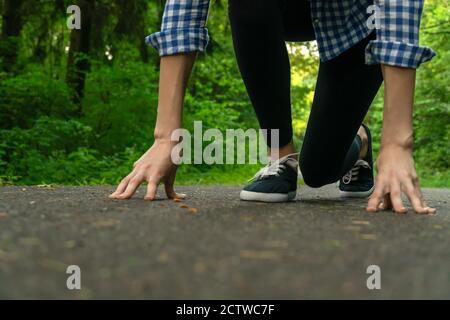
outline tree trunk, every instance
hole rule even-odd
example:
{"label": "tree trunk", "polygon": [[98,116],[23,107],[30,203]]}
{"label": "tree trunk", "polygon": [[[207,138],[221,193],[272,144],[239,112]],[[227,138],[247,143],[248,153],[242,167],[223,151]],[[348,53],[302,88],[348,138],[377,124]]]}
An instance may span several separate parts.
{"label": "tree trunk", "polygon": [[16,64],[19,50],[19,36],[23,25],[23,21],[21,17],[21,8],[24,0],[4,0],[2,16],[2,27],[0,41],[0,56],[3,61],[2,64],[2,69],[7,72],[12,72]]}
{"label": "tree trunk", "polygon": [[78,0],[77,4],[81,10],[81,29],[72,29],[70,36],[70,43],[67,67],[66,79],[68,84],[73,90],[73,100],[78,106],[77,116],[82,116],[82,109],[81,102],[84,94],[84,90],[86,75],[89,69],[89,56],[92,22],[92,14],[94,9],[95,1],[93,0]]}

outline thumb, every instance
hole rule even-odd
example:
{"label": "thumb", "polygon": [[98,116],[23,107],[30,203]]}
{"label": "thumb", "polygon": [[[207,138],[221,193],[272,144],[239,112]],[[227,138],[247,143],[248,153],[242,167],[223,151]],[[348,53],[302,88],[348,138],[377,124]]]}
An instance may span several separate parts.
{"label": "thumb", "polygon": [[177,193],[175,192],[174,188],[175,176],[175,172],[169,176],[164,182],[165,190],[166,194],[169,199],[173,199],[178,198],[183,199],[187,196],[185,194]]}

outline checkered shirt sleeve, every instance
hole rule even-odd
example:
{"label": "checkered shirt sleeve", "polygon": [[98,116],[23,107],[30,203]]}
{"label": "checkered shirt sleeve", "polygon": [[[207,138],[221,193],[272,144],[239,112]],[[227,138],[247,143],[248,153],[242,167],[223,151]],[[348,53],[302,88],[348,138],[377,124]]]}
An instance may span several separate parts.
{"label": "checkered shirt sleeve", "polygon": [[432,59],[436,54],[432,49],[419,45],[419,36],[420,22],[424,4],[424,0],[375,0],[375,4],[379,15],[379,26],[377,29],[377,39],[370,42],[366,50],[366,60],[367,64],[377,64],[379,63],[394,66],[410,68],[417,68],[423,63]]}
{"label": "checkered shirt sleeve", "polygon": [[160,56],[164,56],[199,51],[204,52],[209,41],[209,35],[206,26],[210,0],[167,0],[162,21],[161,31],[150,35],[145,39],[146,43],[154,47],[158,52]]}

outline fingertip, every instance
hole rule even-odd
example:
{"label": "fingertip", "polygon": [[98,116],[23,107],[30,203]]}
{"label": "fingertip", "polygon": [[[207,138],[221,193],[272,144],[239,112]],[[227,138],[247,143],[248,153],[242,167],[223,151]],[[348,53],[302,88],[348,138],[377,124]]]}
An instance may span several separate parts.
{"label": "fingertip", "polygon": [[379,197],[373,197],[369,199],[367,206],[367,208],[366,208],[368,212],[377,212],[379,211],[379,207],[381,200]]}
{"label": "fingertip", "polygon": [[420,208],[415,210],[417,214],[426,214],[428,213],[428,209],[426,208]]}
{"label": "fingertip", "polygon": [[147,187],[147,191],[144,197],[144,199],[148,201],[152,201],[156,198],[157,190],[157,185],[149,182],[148,186]]}
{"label": "fingertip", "polygon": [[366,211],[370,213],[374,213],[378,211],[376,207],[372,206],[368,206],[367,208],[366,206]]}
{"label": "fingertip", "polygon": [[177,197],[175,192],[166,192],[167,198],[170,199],[176,199]]}
{"label": "fingertip", "polygon": [[400,207],[402,208],[396,209],[394,211],[395,213],[400,214],[405,214],[407,213],[407,209],[404,207]]}

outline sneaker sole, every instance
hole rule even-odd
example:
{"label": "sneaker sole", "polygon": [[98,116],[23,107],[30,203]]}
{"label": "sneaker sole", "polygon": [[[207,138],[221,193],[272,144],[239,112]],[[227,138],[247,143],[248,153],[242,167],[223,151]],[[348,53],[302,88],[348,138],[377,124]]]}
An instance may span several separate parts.
{"label": "sneaker sole", "polygon": [[370,190],[362,192],[355,192],[341,191],[340,189],[340,196],[343,198],[366,198],[370,196],[373,192],[375,187],[373,186]]}
{"label": "sneaker sole", "polygon": [[297,192],[295,191],[287,193],[289,194],[277,193],[264,193],[254,192],[243,190],[242,190],[240,194],[240,199],[244,201],[271,202],[269,203],[283,202],[287,202],[295,199],[296,197]]}

